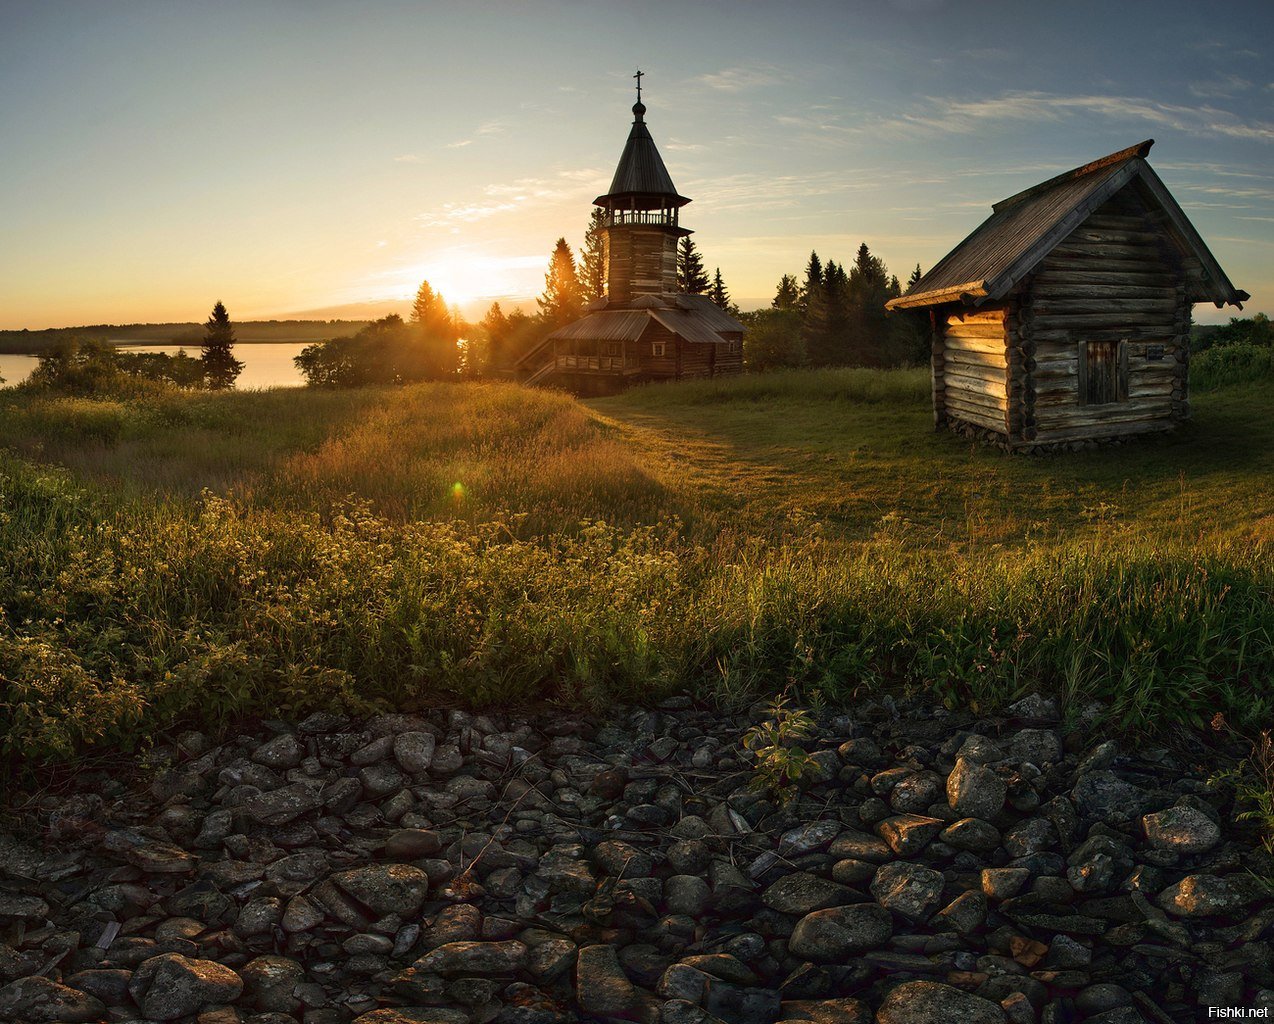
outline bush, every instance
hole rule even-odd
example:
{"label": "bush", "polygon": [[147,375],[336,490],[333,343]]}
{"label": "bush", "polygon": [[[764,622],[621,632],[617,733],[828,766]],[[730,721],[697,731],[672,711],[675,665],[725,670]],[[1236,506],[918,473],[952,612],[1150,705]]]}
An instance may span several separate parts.
{"label": "bush", "polygon": [[799,313],[793,310],[761,310],[749,316],[743,351],[745,370],[756,371],[798,367],[806,363],[806,347],[801,331],[801,318]]}
{"label": "bush", "polygon": [[352,387],[370,385],[399,384],[454,376],[456,359],[454,338],[442,336],[417,323],[407,324],[398,315],[390,315],[370,325],[351,337],[333,339],[306,347],[294,360],[309,385],[320,387]]}
{"label": "bush", "polygon": [[1221,387],[1274,378],[1274,348],[1244,343],[1237,343],[1228,345],[1209,348],[1192,358],[1190,366],[1190,379],[1193,388],[1203,391],[1216,389]]}

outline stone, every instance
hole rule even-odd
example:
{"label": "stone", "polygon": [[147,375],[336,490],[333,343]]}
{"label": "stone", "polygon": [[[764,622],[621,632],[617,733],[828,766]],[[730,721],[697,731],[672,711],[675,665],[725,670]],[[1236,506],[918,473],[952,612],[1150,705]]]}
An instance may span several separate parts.
{"label": "stone", "polygon": [[384,855],[396,861],[413,861],[434,856],[441,850],[441,841],[437,833],[431,830],[420,828],[405,828],[397,831],[385,841]]}
{"label": "stone", "polygon": [[580,1009],[587,1013],[601,1016],[626,1014],[638,1002],[638,991],[623,971],[615,946],[605,944],[582,947],[579,951],[576,969],[576,993]]}
{"label": "stone", "polygon": [[895,987],[888,992],[877,1013],[876,1024],[1005,1024],[1007,1019],[1001,1007],[993,1002],[945,984],[928,981],[909,981]]}
{"label": "stone", "polygon": [[925,866],[904,862],[896,862],[880,866],[869,888],[882,907],[915,922],[926,920],[940,904],[944,881],[942,874]]}
{"label": "stone", "polygon": [[154,1020],[167,1021],[194,1014],[205,1006],[233,1002],[243,991],[243,981],[235,971],[212,960],[187,957],[176,953],[164,953],[145,960],[134,973],[129,986],[131,994],[145,1016]]}
{"label": "stone", "polygon": [[429,884],[428,876],[422,869],[408,864],[388,863],[371,865],[334,874],[330,879],[336,886],[378,916],[393,914],[408,916],[418,913],[425,899]]}
{"label": "stone", "polygon": [[881,863],[892,859],[892,852],[888,844],[875,836],[859,832],[842,832],[831,844],[829,852],[833,857],[860,860],[877,863]]}
{"label": "stone", "polygon": [[987,900],[985,894],[975,889],[963,893],[938,912],[933,924],[937,927],[945,923],[962,935],[971,934],[984,924],[987,916]]}
{"label": "stone", "polygon": [[35,896],[15,893],[0,892],[0,919],[15,919],[29,921],[42,921],[48,916],[50,908],[46,901]]}
{"label": "stone", "polygon": [[707,907],[712,894],[708,883],[702,878],[696,875],[673,875],[664,882],[664,900],[668,910],[673,913],[696,917],[702,915]]}
{"label": "stone", "polygon": [[1001,836],[998,830],[989,823],[977,818],[962,818],[946,827],[939,835],[940,840],[953,848],[983,854],[989,854],[1001,844]]}
{"label": "stone", "polygon": [[1023,888],[1030,877],[1030,871],[1025,868],[989,868],[981,870],[981,889],[987,897],[998,900],[1005,900],[1017,895]]}
{"label": "stone", "polygon": [[944,827],[944,822],[939,819],[909,814],[893,816],[880,823],[878,830],[882,838],[897,855],[905,857],[919,853]]}
{"label": "stone", "polygon": [[1175,916],[1191,918],[1230,914],[1239,909],[1244,903],[1242,896],[1225,878],[1207,874],[1188,875],[1177,883],[1166,888],[1159,896],[1157,902],[1162,909]]}
{"label": "stone", "polygon": [[402,732],[393,738],[392,747],[394,758],[403,771],[413,775],[423,774],[431,767],[436,749],[436,739],[431,733],[415,731]]}
{"label": "stone", "polygon": [[849,902],[853,896],[852,892],[844,886],[807,872],[796,872],[781,876],[762,893],[762,902],[767,906],[782,913],[803,916],[814,911]]}
{"label": "stone", "polygon": [[1060,762],[1063,756],[1063,746],[1057,734],[1051,730],[1039,729],[1022,729],[1013,735],[1010,741],[1008,755],[1014,761],[1028,763],[1043,767]]}
{"label": "stone", "polygon": [[453,942],[442,945],[421,957],[414,965],[419,971],[444,975],[513,975],[526,964],[528,951],[526,944],[516,939],[496,942]]}
{"label": "stone", "polygon": [[1196,855],[1208,852],[1220,841],[1221,833],[1216,823],[1200,810],[1187,806],[1176,806],[1159,812],[1145,815],[1142,822],[1147,839],[1152,848],[1184,855]]}
{"label": "stone", "polygon": [[305,971],[300,963],[288,957],[275,955],[264,955],[255,958],[242,967],[239,972],[244,984],[244,998],[260,1011],[293,1014],[302,1007],[295,993],[298,987],[305,979]]}
{"label": "stone", "polygon": [[792,954],[803,959],[823,963],[837,963],[848,955],[876,948],[886,943],[892,934],[893,928],[889,912],[877,904],[869,903],[832,908],[816,911],[803,917],[796,925],[787,944]]}
{"label": "stone", "polygon": [[274,790],[258,794],[247,801],[243,808],[245,813],[258,824],[276,826],[286,824],[320,807],[322,803],[319,791],[315,787],[302,783],[297,783]]}
{"label": "stone", "polygon": [[105,1015],[105,1006],[97,997],[37,975],[19,979],[0,988],[0,1020],[28,1022],[32,1024],[51,1022],[55,1024],[79,1024],[98,1021]]}
{"label": "stone", "polygon": [[258,747],[251,756],[251,760],[258,764],[274,769],[287,769],[295,767],[301,763],[306,753],[304,746],[293,733],[284,733]]}
{"label": "stone", "polygon": [[827,1000],[785,1000],[781,1003],[780,1020],[787,1022],[794,1021],[809,1021],[815,1024],[872,1024],[874,1016],[866,1003],[851,997],[843,997]]}
{"label": "stone", "polygon": [[994,818],[1003,808],[1008,789],[1005,782],[991,770],[965,757],[959,757],[947,780],[946,789],[948,803],[959,815],[987,820]]}
{"label": "stone", "polygon": [[1004,834],[1003,843],[1004,848],[1011,857],[1026,857],[1042,852],[1056,849],[1058,840],[1056,830],[1051,821],[1043,817],[1031,817],[1015,825]]}
{"label": "stone", "polygon": [[360,1015],[353,1020],[352,1024],[470,1024],[472,1018],[470,1014],[459,1010],[440,1007],[412,1007],[405,1006],[380,1008]]}
{"label": "stone", "polygon": [[1110,770],[1098,770],[1082,774],[1071,793],[1078,811],[1083,817],[1105,821],[1126,821],[1138,816],[1144,808],[1147,796],[1137,787],[1127,782]]}

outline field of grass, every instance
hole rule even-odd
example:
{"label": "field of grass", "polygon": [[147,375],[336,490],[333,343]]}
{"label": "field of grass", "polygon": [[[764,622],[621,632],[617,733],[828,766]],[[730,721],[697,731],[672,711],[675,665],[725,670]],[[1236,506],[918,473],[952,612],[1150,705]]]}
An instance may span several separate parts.
{"label": "field of grass", "polygon": [[799,372],[647,388],[589,403],[500,384],[426,385],[400,390],[177,395],[131,403],[0,394],[0,680],[0,749],[9,760],[69,757],[94,744],[127,745],[184,722],[217,729],[244,715],[280,716],[320,707],[410,707],[449,701],[495,704],[631,699],[684,687],[731,701],[791,685],[836,701],[882,688],[926,688],[951,702],[990,707],[1031,689],[1108,702],[1121,725],[1148,730],[1200,724],[1220,710],[1235,724],[1257,724],[1274,713],[1274,498],[1274,388],[1267,380],[1196,395],[1196,419],[1169,438],[1045,458],[1012,457],[933,431],[922,371]]}

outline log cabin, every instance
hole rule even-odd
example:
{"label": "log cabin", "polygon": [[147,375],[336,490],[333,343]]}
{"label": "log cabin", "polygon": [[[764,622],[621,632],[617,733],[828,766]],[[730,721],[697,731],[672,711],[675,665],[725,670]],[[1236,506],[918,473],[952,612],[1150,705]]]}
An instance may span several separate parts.
{"label": "log cabin", "polygon": [[1189,335],[1193,302],[1240,306],[1250,296],[1235,288],[1147,160],[1151,139],[1047,180],[993,205],[991,216],[887,309],[928,311],[931,334],[932,395],[935,422],[1013,449],[1035,450],[1170,429],[1189,416]]}
{"label": "log cabin", "polygon": [[677,250],[679,239],[693,233],[680,225],[680,209],[691,201],[678,193],[646,125],[639,80],[631,130],[608,192],[593,201],[603,211],[604,296],[590,303],[585,316],[558,329],[518,360],[517,375],[524,383],[557,386],[583,396],[613,394],[635,383],[736,374],[742,371],[743,325],[704,295],[678,293]]}

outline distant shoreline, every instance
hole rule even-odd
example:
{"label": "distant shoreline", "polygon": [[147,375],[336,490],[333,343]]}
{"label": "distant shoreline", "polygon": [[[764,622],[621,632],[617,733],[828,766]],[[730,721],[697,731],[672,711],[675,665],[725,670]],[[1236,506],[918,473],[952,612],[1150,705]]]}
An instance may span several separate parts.
{"label": "distant shoreline", "polygon": [[[59,340],[70,337],[91,337],[125,345],[198,347],[203,337],[203,325],[199,323],[177,323],[112,325],[94,325],[36,330],[0,330],[0,354],[38,356],[52,348]],[[246,321],[235,324],[236,342],[240,344],[283,343],[312,343],[355,334],[371,322],[367,320],[273,320],[269,321]]]}

